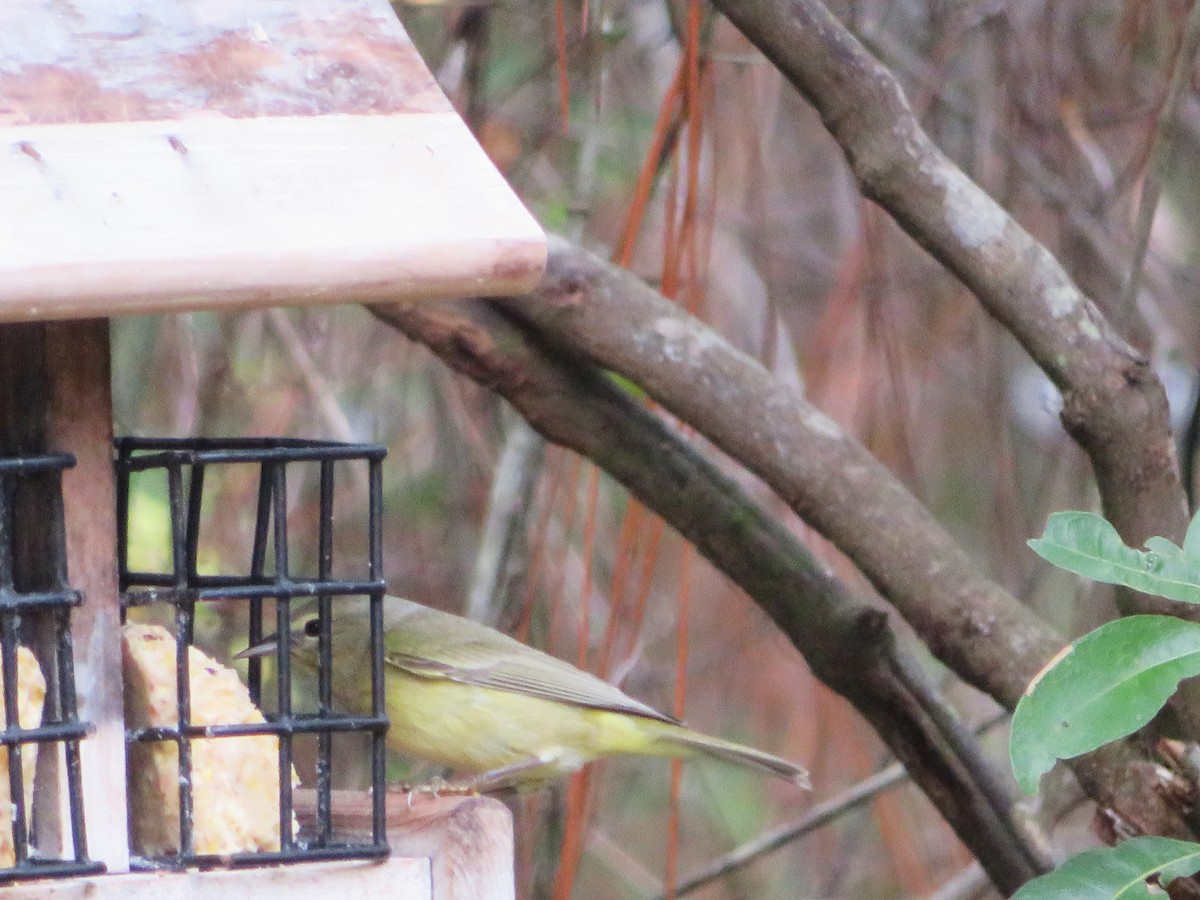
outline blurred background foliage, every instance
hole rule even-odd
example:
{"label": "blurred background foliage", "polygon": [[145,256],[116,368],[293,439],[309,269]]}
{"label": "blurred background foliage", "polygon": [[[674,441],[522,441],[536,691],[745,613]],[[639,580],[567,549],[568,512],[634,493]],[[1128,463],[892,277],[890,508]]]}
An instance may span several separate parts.
{"label": "blurred background foliage", "polygon": [[[813,112],[763,59],[705,5],[700,45],[702,101],[693,120],[666,127],[668,152],[646,207],[629,266],[658,284],[689,191],[699,223],[684,289],[690,301],[723,336],[792,382],[866,445],[926,503],[994,578],[1073,635],[1103,618],[1111,599],[1041,565],[1024,546],[1052,509],[1094,506],[1088,466],[1057,424],[1054,390],[969,294],[858,193],[840,153]],[[686,676],[686,716],[692,724],[801,761],[813,770],[812,796],[718,766],[688,765],[679,802],[681,841],[672,850],[669,766],[653,762],[605,764],[593,781],[586,813],[562,822],[559,793],[518,803],[519,896],[548,893],[555,882],[545,839],[573,829],[581,844],[573,896],[642,898],[661,891],[666,868],[685,875],[724,851],[863,779],[888,761],[880,743],[842,701],[822,688],[758,609],[670,533],[623,528],[631,507],[623,489],[553,447],[537,465],[535,498],[522,525],[526,549],[511,581],[507,623],[558,654],[596,666],[606,639],[617,647],[608,671],[631,694],[670,711],[680,671]],[[501,402],[354,306],[127,318],[114,324],[114,386],[118,434],[185,436],[287,435],[385,443],[386,574],[396,594],[462,613],[498,464],[515,419]],[[1179,0],[1073,0],[1003,3],[986,0],[842,1],[830,7],[900,77],[925,126],[951,157],[1054,251],[1084,288],[1108,309],[1119,294],[1151,132],[1188,4]],[[404,26],[495,162],[543,224],[611,257],[629,217],[634,188],[685,43],[686,3],[673,0],[459,3],[396,4]],[[968,855],[923,796],[903,785],[696,895],[703,898],[988,896]],[[1153,358],[1170,387],[1181,433],[1192,401],[1200,321],[1195,300],[1200,101],[1186,96],[1139,302],[1146,325],[1119,323]],[[232,471],[208,486],[203,567],[245,557],[255,504],[252,473]],[[135,553],[161,564],[166,513],[161,485],[136,483]],[[365,479],[348,472],[337,493],[338,549],[351,557],[365,545]],[[859,576],[746,473],[733,471],[745,489],[767,503],[847,579],[862,586]],[[316,516],[316,475],[291,481],[290,515],[297,533]],[[201,640],[221,656],[239,647],[229,616],[214,614],[201,623]],[[944,675],[947,692],[974,723],[995,715],[992,703]],[[618,576],[638,585],[646,600],[614,614],[613,585]],[[1063,827],[1087,843],[1086,814]],[[1004,734],[988,742],[1004,769]]]}

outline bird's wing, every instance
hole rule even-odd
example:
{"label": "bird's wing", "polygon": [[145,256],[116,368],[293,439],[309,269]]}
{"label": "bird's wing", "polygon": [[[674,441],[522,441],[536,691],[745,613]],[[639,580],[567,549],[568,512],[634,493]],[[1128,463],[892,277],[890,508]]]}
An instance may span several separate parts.
{"label": "bird's wing", "polygon": [[[622,712],[672,723],[677,721],[630,697],[614,686],[559,659],[531,648],[500,633],[464,619],[448,623],[441,617],[449,615],[427,608],[406,617],[400,628],[390,631],[386,659],[387,664],[421,677],[443,678],[461,683],[510,691],[584,707]],[[463,622],[473,627],[463,628]]]}

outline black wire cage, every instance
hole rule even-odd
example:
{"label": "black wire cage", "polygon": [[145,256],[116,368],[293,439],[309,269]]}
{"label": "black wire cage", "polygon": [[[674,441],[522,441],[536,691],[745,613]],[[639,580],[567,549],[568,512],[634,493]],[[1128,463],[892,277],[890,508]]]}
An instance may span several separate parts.
{"label": "black wire cage", "polygon": [[[0,458],[0,672],[2,676],[4,724],[0,740],[8,771],[8,845],[5,850],[7,864],[0,868],[0,882],[103,872],[103,864],[88,859],[81,783],[79,741],[92,731],[92,725],[79,719],[76,699],[70,612],[82,602],[82,595],[68,584],[62,494],[62,472],[76,464],[69,453]],[[20,697],[39,692],[44,683],[45,692],[38,724],[24,726],[19,708]],[[39,768],[38,791],[48,788],[54,797],[65,791],[66,822],[62,820],[63,803],[39,802],[31,811],[28,793],[34,768]]]}
{"label": "black wire cage", "polygon": [[[177,651],[175,665],[178,724],[129,730],[128,742],[174,742],[178,750],[179,824],[177,851],[133,861],[138,869],[254,865],[277,862],[380,857],[388,854],[385,814],[386,780],[384,739],[388,725],[384,704],[383,665],[382,462],[387,450],[381,446],[279,438],[213,439],[125,438],[115,440],[119,577],[123,610],[165,604],[172,611]],[[296,601],[315,602],[318,623],[317,712],[299,712],[293,707],[293,668],[287,650],[277,653],[275,710],[264,710],[265,724],[194,724],[188,662],[195,631],[197,603],[243,600],[247,605],[247,646],[259,645],[272,631],[282,636],[291,633]],[[202,739],[266,734],[278,739],[279,795],[278,799],[279,849],[222,854],[196,853],[193,823],[193,742]],[[256,468],[258,481],[252,545],[244,571],[200,571],[201,525],[207,475],[220,465]],[[371,715],[349,715],[336,713],[333,698],[333,611],[337,602],[364,602],[369,604],[371,668]],[[370,840],[336,834],[332,825],[333,736],[348,733],[365,733],[369,744],[372,819]],[[136,571],[130,568],[131,494],[134,479],[149,474],[164,480],[170,520],[170,564],[165,571]],[[350,466],[366,467],[368,495],[364,578],[337,578],[334,533],[334,474]],[[300,466],[319,468],[315,571],[298,572],[289,556],[288,473]],[[297,737],[316,735],[315,812],[311,826],[293,834],[293,742]],[[247,665],[250,700],[262,709],[263,678],[262,659],[253,656]],[[273,628],[264,621],[264,607],[274,607]]]}

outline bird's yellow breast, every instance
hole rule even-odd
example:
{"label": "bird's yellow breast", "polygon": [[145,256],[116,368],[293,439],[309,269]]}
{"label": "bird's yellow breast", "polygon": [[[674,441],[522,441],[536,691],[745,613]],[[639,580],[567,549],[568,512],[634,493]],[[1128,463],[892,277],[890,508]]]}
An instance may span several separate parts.
{"label": "bird's yellow breast", "polygon": [[464,772],[482,772],[539,758],[547,762],[547,774],[572,771],[591,759],[612,754],[644,751],[654,739],[640,720],[602,710],[590,709],[503,690],[417,676],[393,670],[388,673],[387,710],[391,723],[387,742],[396,750]]}

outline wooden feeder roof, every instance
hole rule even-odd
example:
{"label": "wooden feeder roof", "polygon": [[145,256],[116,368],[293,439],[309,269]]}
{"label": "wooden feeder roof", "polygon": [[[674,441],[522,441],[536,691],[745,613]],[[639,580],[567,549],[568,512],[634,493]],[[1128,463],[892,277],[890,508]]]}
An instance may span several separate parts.
{"label": "wooden feeder roof", "polygon": [[0,321],[96,317],[127,313],[426,298],[521,292],[533,286],[545,263],[545,237],[443,96],[386,0],[14,0],[0,2]]}

